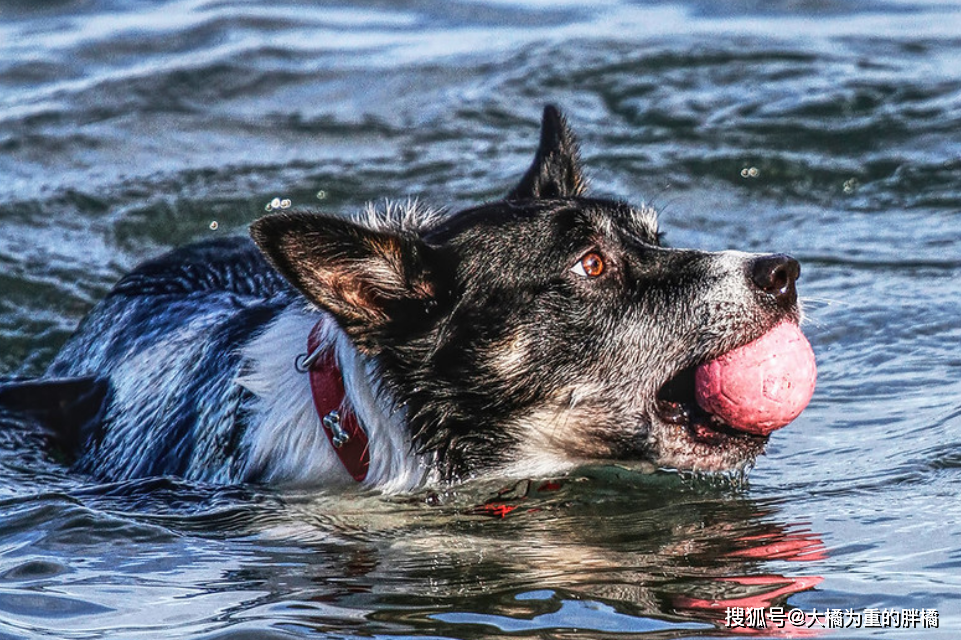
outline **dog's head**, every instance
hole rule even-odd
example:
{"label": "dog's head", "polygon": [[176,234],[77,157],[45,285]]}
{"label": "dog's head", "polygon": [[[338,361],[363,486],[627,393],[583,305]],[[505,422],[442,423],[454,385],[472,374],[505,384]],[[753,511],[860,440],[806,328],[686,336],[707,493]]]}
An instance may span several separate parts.
{"label": "dog's head", "polygon": [[575,465],[600,461],[642,462],[661,467],[715,471],[740,467],[762,452],[767,437],[737,430],[702,411],[694,401],[693,368],[756,339],[783,320],[799,320],[795,285],[799,265],[787,256],[689,250],[662,246],[653,208],[587,196],[574,139],[560,112],[549,106],[545,111],[540,145],[531,168],[505,199],[419,224],[370,225],[316,214],[284,214],[262,218],[251,227],[254,239],[278,270],[311,301],[332,314],[361,351],[376,359],[397,403],[406,409],[415,447],[430,456],[447,479],[497,468],[532,474],[553,473]]}

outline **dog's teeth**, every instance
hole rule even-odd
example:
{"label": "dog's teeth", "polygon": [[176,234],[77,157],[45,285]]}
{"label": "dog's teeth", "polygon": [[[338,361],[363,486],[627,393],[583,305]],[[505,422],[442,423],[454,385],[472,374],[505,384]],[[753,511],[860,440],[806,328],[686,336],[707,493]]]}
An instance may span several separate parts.
{"label": "dog's teeth", "polygon": [[673,424],[686,424],[689,420],[689,413],[685,406],[681,403],[664,400],[658,400],[658,412],[660,416],[665,422]]}

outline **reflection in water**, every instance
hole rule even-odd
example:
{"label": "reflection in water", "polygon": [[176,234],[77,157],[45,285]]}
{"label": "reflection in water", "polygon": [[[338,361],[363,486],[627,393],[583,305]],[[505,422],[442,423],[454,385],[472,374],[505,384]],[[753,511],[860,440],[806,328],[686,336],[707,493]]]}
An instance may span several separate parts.
{"label": "reflection in water", "polygon": [[[250,487],[207,487],[165,477],[93,486],[42,455],[36,427],[5,413],[0,419],[0,463],[9,477],[23,476],[22,490],[0,502],[7,539],[29,538],[31,544],[8,554],[0,572],[8,588],[31,591],[30,605],[0,596],[0,611],[20,622],[43,618],[42,629],[53,632],[77,626],[147,631],[131,622],[149,619],[151,629],[234,629],[238,623],[290,626],[327,633],[353,631],[489,637],[493,630],[520,636],[576,626],[602,632],[663,636],[715,634],[725,626],[728,607],[790,609],[788,597],[816,586],[822,578],[799,574],[794,563],[825,558],[822,541],[803,524],[782,522],[777,503],[748,499],[735,482],[682,478],[673,474],[642,474],[615,467],[587,469],[571,478],[520,482],[506,487],[494,482],[475,482],[444,493],[391,498],[357,492],[334,495],[266,492]],[[80,562],[63,557],[65,547],[80,553]],[[29,492],[29,478],[42,478],[42,485]],[[788,625],[784,631],[795,637],[804,631]],[[63,598],[63,582],[76,598]],[[66,617],[50,619],[50,611],[61,611]],[[62,584],[46,594],[46,584]]]}
{"label": "reflection in water", "polygon": [[[657,633],[665,629],[715,633],[724,626],[727,607],[786,607],[789,596],[816,587],[821,577],[791,575],[789,563],[824,558],[823,542],[802,525],[778,522],[776,505],[750,500],[730,488],[704,487],[673,475],[641,476],[617,469],[588,470],[573,479],[519,483],[507,489],[473,486],[446,496],[419,496],[418,501],[386,501],[380,498],[313,498],[291,506],[288,516],[313,525],[314,531],[299,531],[300,542],[322,551],[311,571],[325,586],[305,597],[324,602],[373,601],[380,622],[417,626],[421,633],[451,634],[451,625],[479,625],[512,633],[570,626],[573,619],[589,629]],[[600,621],[589,615],[599,607],[609,608]],[[778,573],[771,573],[770,562],[778,562]]]}

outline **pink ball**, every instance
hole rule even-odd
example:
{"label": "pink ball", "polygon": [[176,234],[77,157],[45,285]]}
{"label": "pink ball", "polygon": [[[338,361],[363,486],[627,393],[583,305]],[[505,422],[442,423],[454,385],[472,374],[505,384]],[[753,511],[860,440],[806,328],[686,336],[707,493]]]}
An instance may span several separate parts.
{"label": "pink ball", "polygon": [[810,344],[794,322],[783,322],[753,342],[733,350],[697,368],[695,375],[696,399],[701,408],[715,415],[732,427],[753,434],[766,435],[794,420],[808,404],[813,394],[816,380],[816,366],[814,354]]}

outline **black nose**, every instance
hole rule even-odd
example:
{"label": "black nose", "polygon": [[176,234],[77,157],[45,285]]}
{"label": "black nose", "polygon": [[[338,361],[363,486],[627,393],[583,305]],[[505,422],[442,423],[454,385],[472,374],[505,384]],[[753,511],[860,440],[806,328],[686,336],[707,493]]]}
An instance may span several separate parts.
{"label": "black nose", "polygon": [[795,284],[800,274],[800,265],[796,260],[786,254],[772,254],[755,257],[749,266],[751,280],[758,289],[773,296],[779,301],[789,302],[796,300],[796,291]]}

